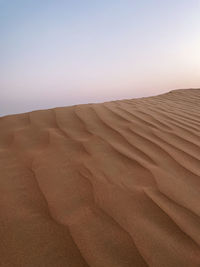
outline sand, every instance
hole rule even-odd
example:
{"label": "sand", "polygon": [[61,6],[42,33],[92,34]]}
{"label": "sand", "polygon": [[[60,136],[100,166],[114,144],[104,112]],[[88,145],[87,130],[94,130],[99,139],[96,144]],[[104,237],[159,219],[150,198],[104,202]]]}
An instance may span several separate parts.
{"label": "sand", "polygon": [[200,89],[189,89],[187,90],[175,90],[159,96],[137,99],[115,101],[98,104],[91,104],[37,111],[16,115],[0,117],[0,267],[62,267],[66,266],[117,267],[147,266],[158,267],[189,267],[200,266]]}

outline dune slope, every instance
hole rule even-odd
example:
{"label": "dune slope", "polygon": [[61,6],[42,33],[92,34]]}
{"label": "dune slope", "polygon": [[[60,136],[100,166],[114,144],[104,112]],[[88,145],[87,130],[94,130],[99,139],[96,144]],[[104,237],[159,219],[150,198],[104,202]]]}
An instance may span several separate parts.
{"label": "dune slope", "polygon": [[157,267],[200,266],[200,89],[190,89],[186,90],[175,90],[159,96],[137,99],[116,101],[99,104],[91,104],[37,111],[18,115],[0,117],[0,266],[7,267],[62,267],[66,266],[117,267],[148,266]]}

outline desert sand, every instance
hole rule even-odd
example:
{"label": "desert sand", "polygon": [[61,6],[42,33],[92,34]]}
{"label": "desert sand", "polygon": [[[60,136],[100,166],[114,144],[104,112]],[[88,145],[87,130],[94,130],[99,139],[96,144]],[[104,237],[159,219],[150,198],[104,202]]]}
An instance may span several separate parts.
{"label": "desert sand", "polygon": [[80,267],[84,266],[99,267],[141,267],[145,266],[160,267],[191,267],[200,266],[200,89],[189,89],[187,90],[175,90],[162,95],[145,98],[107,102],[99,104],[90,104],[36,111],[17,115],[0,117],[0,267]]}

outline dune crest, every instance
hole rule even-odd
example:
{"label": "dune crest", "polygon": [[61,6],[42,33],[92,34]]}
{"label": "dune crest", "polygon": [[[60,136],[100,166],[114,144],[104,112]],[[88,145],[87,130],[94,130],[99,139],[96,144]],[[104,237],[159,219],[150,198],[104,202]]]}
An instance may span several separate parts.
{"label": "dune crest", "polygon": [[168,267],[193,267],[200,266],[200,95],[200,89],[190,89],[186,90],[175,90],[162,95],[145,98],[115,101],[98,104],[91,104],[37,111],[16,115],[0,117],[0,266],[7,267],[23,266],[32,267],[56,266],[127,267],[137,266]]}

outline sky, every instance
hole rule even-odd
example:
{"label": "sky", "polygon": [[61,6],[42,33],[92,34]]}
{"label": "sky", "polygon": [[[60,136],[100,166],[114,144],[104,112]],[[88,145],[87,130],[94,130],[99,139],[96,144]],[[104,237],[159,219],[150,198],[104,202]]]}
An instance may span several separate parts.
{"label": "sky", "polygon": [[163,93],[173,89],[186,88],[200,88],[200,0],[169,0],[165,1],[155,0],[61,0],[0,0],[0,116],[40,109],[79,104],[149,96]]}

